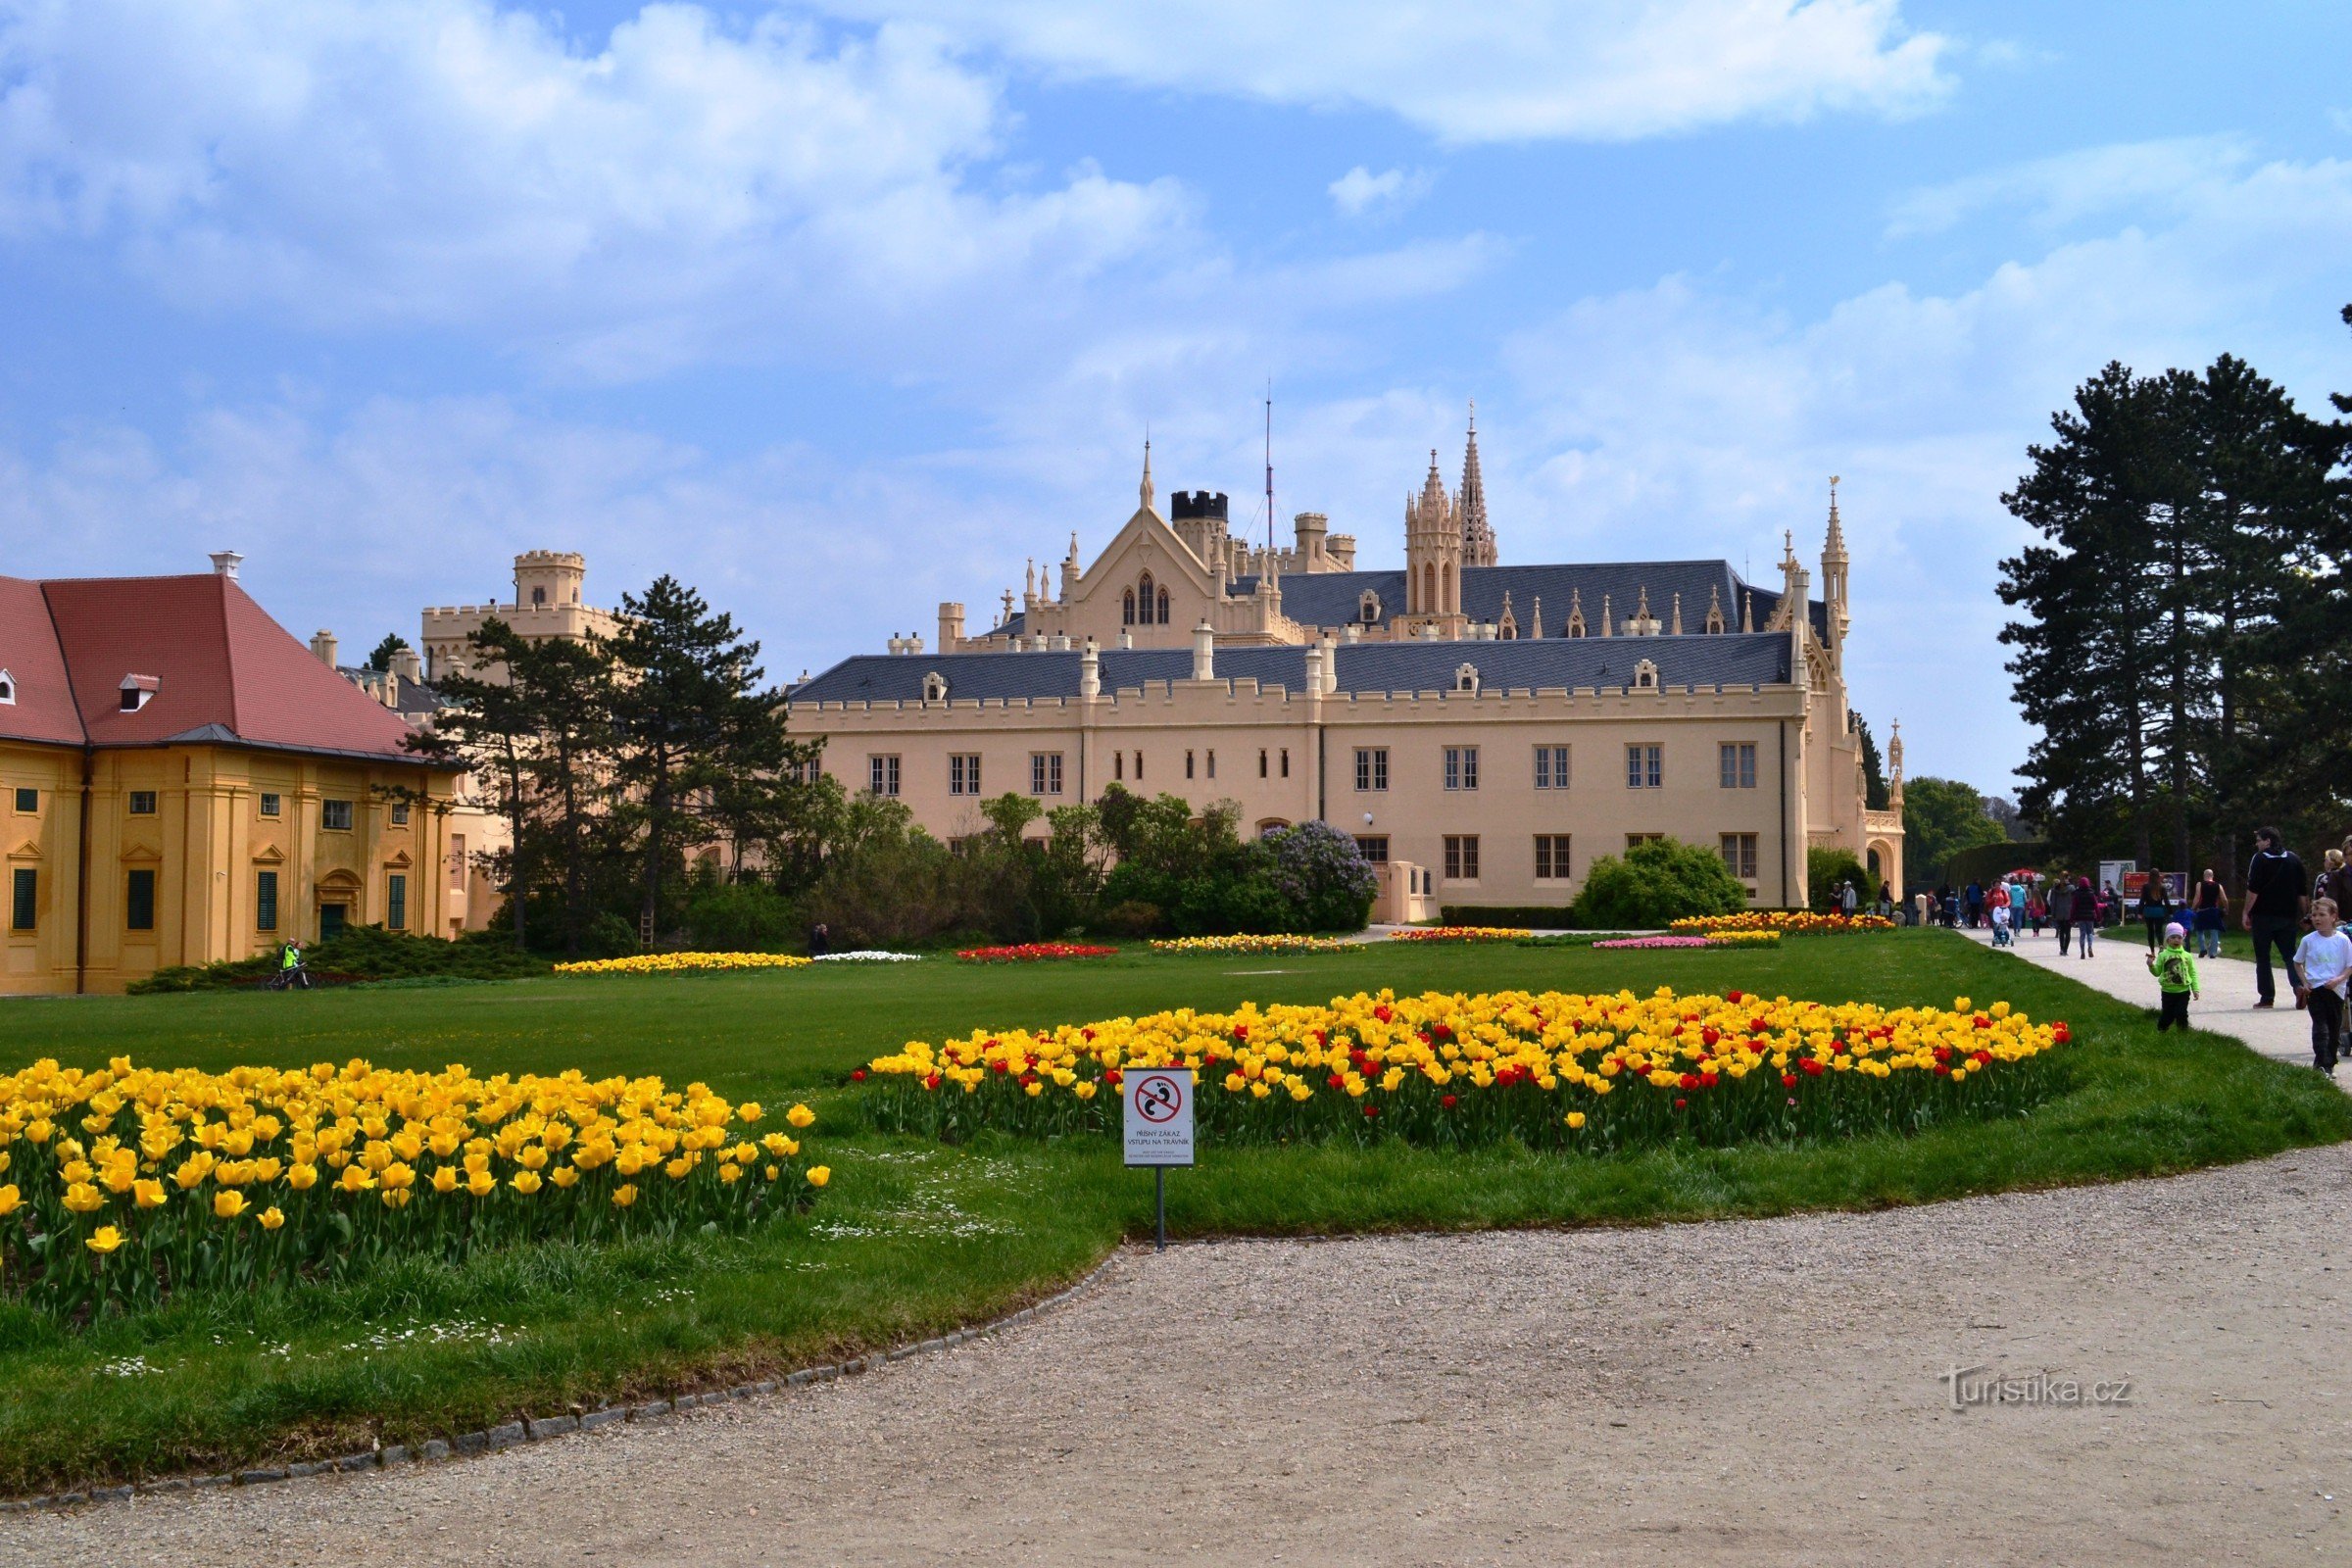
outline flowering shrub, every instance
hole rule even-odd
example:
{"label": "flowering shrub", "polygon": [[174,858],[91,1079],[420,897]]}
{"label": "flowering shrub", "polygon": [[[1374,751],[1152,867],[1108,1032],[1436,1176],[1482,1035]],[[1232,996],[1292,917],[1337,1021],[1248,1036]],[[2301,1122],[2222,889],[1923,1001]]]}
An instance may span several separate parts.
{"label": "flowering shrub", "polygon": [[1397,929],[1390,933],[1391,940],[1435,943],[1479,943],[1515,941],[1533,937],[1533,930],[1528,928],[1502,927],[1442,926]]}
{"label": "flowering shrub", "polygon": [[[387,1255],[416,1252],[458,1260],[476,1248],[675,1232],[713,1224],[732,1231],[808,1204],[831,1176],[826,1166],[802,1166],[800,1141],[782,1130],[756,1135],[760,1104],[733,1104],[698,1083],[676,1092],[658,1078],[475,1077],[461,1065],[430,1073],[319,1063],[307,1069],[152,1070],[120,1057],[90,1073],[45,1059],[0,1081],[0,1289],[59,1312],[146,1305],[191,1285],[245,1290],[311,1276],[347,1276]],[[798,1104],[783,1118],[797,1133],[815,1118]]]}
{"label": "flowering shrub", "polygon": [[1075,958],[1090,958],[1115,956],[1119,950],[1115,947],[1050,942],[985,947],[959,951],[956,956],[961,960],[972,962],[1021,962]]}
{"label": "flowering shrub", "polygon": [[1691,917],[1671,922],[1671,930],[1713,932],[1736,931],[1766,931],[1792,934],[1835,934],[1895,929],[1895,921],[1874,914],[1849,916],[1797,910],[1751,910],[1729,914]]}
{"label": "flowering shrub", "polygon": [[1149,944],[1153,951],[1168,953],[1209,953],[1251,956],[1280,954],[1351,952],[1360,950],[1364,944],[1333,938],[1323,938],[1294,934],[1208,936],[1153,940]]}
{"label": "flowering shrub", "polygon": [[1704,934],[1707,946],[1719,948],[1742,948],[1777,947],[1782,944],[1783,933],[1776,930],[1729,930],[1711,929]]}
{"label": "flowering shrub", "polygon": [[1599,940],[1591,944],[1592,948],[1612,950],[1631,949],[1650,950],[1659,949],[1705,949],[1710,946],[1709,940],[1702,936],[1665,935],[1647,935]]}
{"label": "flowering shrub", "polygon": [[919,961],[920,955],[878,950],[858,950],[812,956],[811,962],[895,962]]}
{"label": "flowering shrub", "polygon": [[645,974],[801,967],[812,962],[809,958],[787,955],[757,953],[679,952],[636,955],[622,957],[557,963],[553,972],[560,974]]}
{"label": "flowering shrub", "polygon": [[1947,1009],[1768,1000],[1740,993],[1680,996],[1663,987],[1651,994],[1353,995],[1320,1006],[1246,1004],[1231,1013],[1183,1009],[1034,1032],[976,1033],[936,1046],[917,1042],[870,1063],[869,1108],[878,1127],[952,1138],[991,1127],[1026,1136],[1113,1133],[1124,1067],[1185,1065],[1199,1072],[1198,1128],[1212,1143],[1277,1142],[1336,1137],[1451,1146],[1515,1138],[1535,1147],[1601,1151],[1687,1138],[1709,1144],[1917,1130],[1941,1120],[2014,1113],[2043,1098],[2057,1079],[2046,1055],[2068,1040],[2065,1024],[2036,1025],[2002,1002],[1980,1011],[1964,997]]}

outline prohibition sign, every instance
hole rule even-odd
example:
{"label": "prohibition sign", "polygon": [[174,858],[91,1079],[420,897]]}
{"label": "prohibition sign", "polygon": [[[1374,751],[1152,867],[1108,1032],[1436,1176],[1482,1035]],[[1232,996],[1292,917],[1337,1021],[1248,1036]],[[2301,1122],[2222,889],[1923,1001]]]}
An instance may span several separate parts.
{"label": "prohibition sign", "polygon": [[1154,1076],[1143,1080],[1135,1094],[1135,1109],[1146,1121],[1156,1125],[1169,1122],[1179,1114],[1183,1107],[1183,1097],[1175,1083],[1167,1078]]}

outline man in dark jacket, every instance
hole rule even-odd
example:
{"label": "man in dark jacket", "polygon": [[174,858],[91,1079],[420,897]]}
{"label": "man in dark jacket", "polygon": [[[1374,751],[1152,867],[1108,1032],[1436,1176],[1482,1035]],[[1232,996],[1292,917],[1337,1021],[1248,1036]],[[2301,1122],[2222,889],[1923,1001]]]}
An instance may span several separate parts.
{"label": "man in dark jacket", "polygon": [[2049,913],[2055,925],[2061,957],[2068,955],[2074,922],[2075,892],[2072,879],[2061,872],[2052,879],[2053,886],[2048,898]]}
{"label": "man in dark jacket", "polygon": [[2303,916],[2308,907],[2309,879],[2298,857],[2284,847],[2278,829],[2267,827],[2256,831],[2256,852],[2247,870],[2241,919],[2244,928],[2252,934],[2257,966],[2258,1009],[2275,1005],[2276,990],[2271,953],[2274,945],[2286,966],[2290,987],[2300,993],[2303,984],[2293,956]]}

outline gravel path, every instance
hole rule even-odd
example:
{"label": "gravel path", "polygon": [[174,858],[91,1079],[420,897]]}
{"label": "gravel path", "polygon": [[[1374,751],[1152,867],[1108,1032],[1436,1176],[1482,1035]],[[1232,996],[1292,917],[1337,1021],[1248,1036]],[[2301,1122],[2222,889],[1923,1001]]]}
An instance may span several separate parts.
{"label": "gravel path", "polygon": [[[2343,1365],[2352,1273],[2341,1207],[2352,1195],[2352,1152],[2332,1148],[2187,1177],[1886,1211],[1650,1229],[1203,1246],[1124,1254],[1095,1292],[1021,1330],[833,1385],[467,1461],[0,1520],[0,1564],[683,1564],[1021,1562],[1651,1563],[2352,1562],[2352,1380]],[[2128,1402],[2098,1408],[2026,1403],[1953,1411],[1944,1373],[1955,1365],[2130,1383]]]}

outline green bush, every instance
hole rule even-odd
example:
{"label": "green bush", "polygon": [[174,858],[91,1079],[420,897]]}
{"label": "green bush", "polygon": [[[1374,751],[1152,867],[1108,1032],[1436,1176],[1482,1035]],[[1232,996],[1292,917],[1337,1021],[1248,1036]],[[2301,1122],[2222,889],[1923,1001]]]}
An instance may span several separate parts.
{"label": "green bush", "polygon": [[1730,874],[1717,851],[1663,837],[1631,847],[1622,858],[1607,855],[1592,863],[1571,910],[1574,924],[1588,929],[1663,927],[1682,917],[1738,912],[1747,906],[1745,889]]}
{"label": "green bush", "polygon": [[1839,883],[1849,881],[1855,887],[1862,910],[1876,904],[1877,885],[1861,862],[1848,849],[1831,847],[1812,847],[1807,852],[1808,890],[1810,908],[1815,912],[1828,912],[1834,909]]}
{"label": "green bush", "polygon": [[[315,983],[338,984],[408,978],[505,979],[547,974],[550,965],[545,958],[514,950],[510,933],[494,928],[448,940],[367,926],[347,928],[339,937],[307,947],[304,960]],[[129,993],[140,995],[251,989],[264,985],[280,964],[275,952],[256,958],[199,966],[170,966],[128,986]]]}
{"label": "green bush", "polygon": [[1166,915],[1158,906],[1138,901],[1129,901],[1114,905],[1102,910],[1093,923],[1093,930],[1099,935],[1142,940],[1165,929]]}
{"label": "green bush", "polygon": [[1971,881],[1986,886],[1996,877],[2020,868],[2044,869],[2051,865],[2051,846],[2045,842],[2004,842],[1978,846],[1952,854],[1945,859],[1942,875],[1954,888],[1963,888]]}
{"label": "green bush", "polygon": [[1572,906],[1482,906],[1445,905],[1440,907],[1440,923],[1446,925],[1475,926],[1524,927],[1557,930],[1574,925]]}
{"label": "green bush", "polygon": [[695,948],[709,952],[761,952],[779,950],[797,932],[797,913],[791,902],[764,882],[714,883],[698,887],[688,904],[685,914],[687,933]]}

